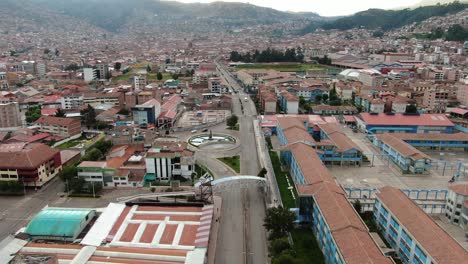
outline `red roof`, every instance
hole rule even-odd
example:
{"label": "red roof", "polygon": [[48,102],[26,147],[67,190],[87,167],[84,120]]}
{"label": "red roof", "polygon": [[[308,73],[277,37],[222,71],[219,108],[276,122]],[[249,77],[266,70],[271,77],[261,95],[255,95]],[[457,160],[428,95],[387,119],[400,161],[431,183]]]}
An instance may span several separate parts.
{"label": "red roof", "polygon": [[56,113],[57,109],[55,108],[45,108],[41,109],[41,115],[44,116],[54,116]]}
{"label": "red roof", "polygon": [[450,113],[461,114],[459,115],[464,115],[468,113],[468,110],[467,110],[460,108],[455,108],[451,110]]}
{"label": "red roof", "polygon": [[453,184],[449,186],[450,189],[456,193],[463,196],[468,196],[468,184]]}
{"label": "red roof", "polygon": [[405,126],[455,126],[444,114],[431,114],[411,115],[407,115],[399,114],[389,115],[380,113],[380,114],[361,113],[360,118],[368,125],[377,125],[398,126],[396,125]]}
{"label": "red roof", "polygon": [[466,263],[468,256],[467,251],[447,233],[428,215],[413,201],[401,191],[396,188],[387,186],[380,189],[377,196],[382,203],[397,219],[422,246],[427,252],[437,263],[452,264]]}
{"label": "red roof", "polygon": [[344,118],[346,122],[356,122],[356,120],[354,116],[348,115],[344,115]]}

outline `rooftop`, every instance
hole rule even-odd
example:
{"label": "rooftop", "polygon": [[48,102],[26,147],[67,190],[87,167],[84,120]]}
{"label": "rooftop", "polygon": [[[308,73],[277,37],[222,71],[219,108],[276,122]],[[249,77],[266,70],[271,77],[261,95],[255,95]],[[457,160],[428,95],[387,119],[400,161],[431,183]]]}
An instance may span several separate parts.
{"label": "rooftop", "polygon": [[406,230],[421,244],[424,249],[437,263],[454,264],[465,263],[468,258],[468,253],[447,233],[413,201],[400,190],[396,188],[387,186],[379,189],[378,198],[383,204],[397,219]]}
{"label": "rooftop", "polygon": [[359,117],[361,119],[368,125],[383,125],[398,126],[396,125],[405,126],[455,126],[444,114],[432,114],[410,115],[405,115],[397,113],[398,114],[390,115],[379,113],[380,114],[361,113]]}

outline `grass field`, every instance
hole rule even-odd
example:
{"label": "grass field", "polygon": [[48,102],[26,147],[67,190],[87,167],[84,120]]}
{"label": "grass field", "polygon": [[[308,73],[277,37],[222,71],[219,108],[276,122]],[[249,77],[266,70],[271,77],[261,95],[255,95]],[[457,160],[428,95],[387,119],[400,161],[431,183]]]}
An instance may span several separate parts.
{"label": "grass field", "polygon": [[79,138],[72,140],[71,140],[60,145],[56,147],[56,148],[61,150],[73,147],[77,145],[82,141],[86,139],[85,137],[79,137]]}
{"label": "grass field", "polygon": [[229,157],[219,158],[220,162],[221,161],[233,169],[235,172],[240,173],[240,156],[231,156],[233,157]]}
{"label": "grass field", "polygon": [[241,65],[236,67],[236,70],[249,69],[270,69],[285,72],[297,72],[311,70],[317,69],[318,70],[322,70],[327,69],[327,67],[322,65],[310,64],[300,64],[274,63],[270,63],[266,64],[267,63],[263,64]]}
{"label": "grass field", "polygon": [[324,258],[322,253],[316,240],[312,232],[312,230],[303,228],[295,228],[291,233],[293,239],[294,245],[293,247],[296,253],[296,258],[298,263],[305,264],[313,263],[314,264],[325,264]]}
{"label": "grass field", "polygon": [[291,191],[287,188],[289,187],[286,178],[289,178],[289,182],[293,187],[293,192],[296,198],[297,196],[298,198],[296,189],[294,188],[294,184],[289,174],[282,171],[281,168],[281,163],[277,153],[274,151],[269,151],[270,156],[279,189],[284,208],[296,208],[296,202],[291,194]]}

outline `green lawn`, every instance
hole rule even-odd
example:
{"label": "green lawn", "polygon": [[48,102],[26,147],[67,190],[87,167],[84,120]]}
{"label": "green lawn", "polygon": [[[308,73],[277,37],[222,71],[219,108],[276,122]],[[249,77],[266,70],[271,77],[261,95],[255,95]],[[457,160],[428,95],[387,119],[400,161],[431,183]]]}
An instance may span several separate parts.
{"label": "green lawn", "polygon": [[310,229],[296,228],[291,233],[293,239],[294,245],[293,247],[296,253],[296,258],[298,262],[296,263],[307,264],[325,264],[324,258],[322,253],[316,240],[312,232]]}
{"label": "green lawn", "polygon": [[83,137],[76,138],[78,139],[71,140],[60,145],[56,147],[56,148],[61,150],[73,147],[77,145],[82,141],[86,139],[86,138],[82,136]]}
{"label": "green lawn", "polygon": [[296,208],[296,203],[294,199],[291,194],[291,191],[287,188],[289,187],[287,182],[286,177],[289,178],[289,182],[293,187],[293,192],[296,198],[297,196],[298,198],[296,189],[294,187],[294,183],[291,178],[289,174],[281,170],[281,163],[277,153],[274,151],[269,151],[270,156],[279,189],[281,196],[282,201],[285,208]]}
{"label": "green lawn", "polygon": [[240,65],[236,67],[236,70],[249,69],[270,69],[285,72],[296,72],[305,71],[313,69],[322,70],[327,68],[326,66],[313,64],[290,64],[282,63],[284,64],[279,63],[277,64],[269,63],[267,64],[262,64],[244,65]]}
{"label": "green lawn", "polygon": [[221,161],[233,169],[235,172],[240,173],[240,156],[231,156],[233,157],[229,157],[219,158],[220,162]]}

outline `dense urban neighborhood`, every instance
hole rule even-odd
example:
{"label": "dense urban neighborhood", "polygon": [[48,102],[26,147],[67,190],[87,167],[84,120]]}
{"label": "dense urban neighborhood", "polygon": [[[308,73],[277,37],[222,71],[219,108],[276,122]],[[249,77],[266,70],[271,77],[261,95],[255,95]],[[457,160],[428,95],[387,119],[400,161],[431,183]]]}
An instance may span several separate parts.
{"label": "dense urban neighborhood", "polygon": [[63,1],[53,0],[0,1],[0,264],[27,263],[84,263],[289,264],[399,264],[468,264],[468,2],[424,1],[417,5],[389,10],[371,9],[347,16],[333,17],[310,12],[288,12],[242,3],[215,2],[210,4],[141,0]]}

